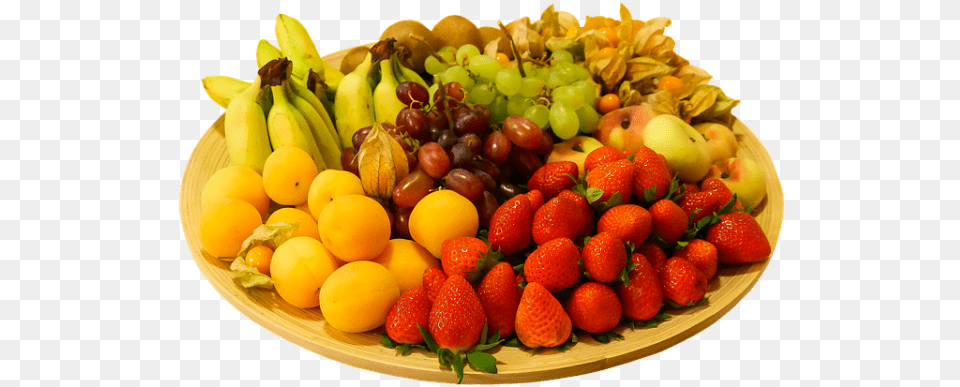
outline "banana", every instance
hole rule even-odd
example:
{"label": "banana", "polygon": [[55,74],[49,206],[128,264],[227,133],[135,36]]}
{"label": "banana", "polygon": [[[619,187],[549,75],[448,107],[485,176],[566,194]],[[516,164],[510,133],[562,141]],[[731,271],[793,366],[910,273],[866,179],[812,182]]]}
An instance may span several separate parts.
{"label": "banana", "polygon": [[394,73],[399,83],[406,82],[414,82],[422,85],[425,87],[429,87],[420,75],[414,71],[404,66],[399,59],[395,55],[391,58],[394,65]]}
{"label": "banana", "polygon": [[274,102],[267,120],[267,127],[271,142],[275,149],[284,146],[296,146],[306,151],[314,160],[319,171],[326,169],[325,163],[307,122],[300,112],[294,107],[286,96],[283,85],[271,86]]}
{"label": "banana", "polygon": [[264,39],[261,39],[258,44],[256,54],[258,68],[261,68],[270,61],[282,57],[280,49],[274,46],[268,41]]}
{"label": "banana", "polygon": [[288,56],[294,65],[293,74],[300,79],[307,79],[310,69],[319,74],[331,90],[336,90],[344,76],[340,71],[325,63],[321,58],[313,41],[304,26],[296,19],[283,14],[278,14],[275,29],[282,55]]}
{"label": "banana", "polygon": [[226,76],[209,76],[202,79],[203,87],[212,100],[223,108],[227,108],[231,100],[242,93],[249,88],[251,84],[245,81]]}
{"label": "banana", "polygon": [[261,79],[259,75],[244,91],[230,101],[227,107],[224,119],[224,134],[232,165],[245,165],[262,174],[265,162],[271,151],[271,145],[268,133],[267,121],[263,110],[260,104],[261,96]]}
{"label": "banana", "polygon": [[285,85],[286,97],[301,114],[308,125],[326,167],[341,170],[342,166],[340,159],[341,153],[338,142],[334,142],[334,137],[319,113],[311,103],[297,95],[293,89],[294,82],[288,81],[284,83]]}
{"label": "banana", "polygon": [[399,83],[394,74],[395,62],[392,58],[379,62],[381,73],[381,79],[374,92],[374,106],[375,116],[378,122],[387,122],[396,126],[396,118],[399,113],[405,106],[398,98],[396,94],[396,90]]}
{"label": "banana", "polygon": [[[290,85],[291,90],[294,94],[308,102],[316,111],[318,113],[331,137],[333,143],[339,152],[343,149],[333,121],[330,116],[326,106],[316,94],[303,85],[297,82],[291,82]],[[326,98],[326,94],[321,91],[321,92],[317,94],[322,94]]]}
{"label": "banana", "polygon": [[367,80],[369,74],[372,67],[372,54],[368,53],[364,61],[359,64],[356,69],[343,78],[338,89],[334,101],[336,128],[339,134],[342,145],[351,144],[354,133],[361,128],[372,125],[375,121],[374,110],[373,90]]}

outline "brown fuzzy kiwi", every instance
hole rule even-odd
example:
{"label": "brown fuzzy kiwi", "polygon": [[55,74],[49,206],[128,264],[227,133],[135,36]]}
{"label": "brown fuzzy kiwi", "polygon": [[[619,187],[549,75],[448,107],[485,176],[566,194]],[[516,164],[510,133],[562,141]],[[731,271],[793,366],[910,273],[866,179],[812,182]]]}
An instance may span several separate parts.
{"label": "brown fuzzy kiwi", "polygon": [[483,46],[479,47],[482,53],[485,46],[495,39],[500,39],[497,50],[498,53],[504,53],[509,59],[513,60],[513,53],[510,46],[510,43],[503,31],[498,28],[486,26],[478,28],[483,41]]}
{"label": "brown fuzzy kiwi", "polygon": [[346,54],[341,63],[339,69],[343,74],[347,74],[351,72],[361,63],[365,60],[367,54],[370,50],[368,46],[361,45],[353,48]]}
{"label": "brown fuzzy kiwi", "polygon": [[437,38],[443,42],[443,46],[450,46],[458,48],[466,44],[471,44],[482,50],[483,44],[483,40],[478,29],[475,24],[468,19],[458,15],[451,15],[442,19],[433,27],[432,32]]}
{"label": "brown fuzzy kiwi", "polygon": [[424,60],[436,50],[442,47],[442,42],[435,37],[433,33],[418,21],[412,20],[402,20],[391,25],[384,30],[379,40],[381,41],[390,38],[397,39],[396,46],[400,51],[399,55],[404,66],[420,73],[425,73],[424,64]]}

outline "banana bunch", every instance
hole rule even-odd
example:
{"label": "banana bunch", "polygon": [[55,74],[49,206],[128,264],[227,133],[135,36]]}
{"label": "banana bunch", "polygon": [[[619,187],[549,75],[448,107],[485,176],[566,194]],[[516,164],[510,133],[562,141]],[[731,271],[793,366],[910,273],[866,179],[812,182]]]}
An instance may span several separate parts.
{"label": "banana bunch", "polygon": [[396,124],[396,118],[400,110],[406,106],[396,97],[397,86],[404,82],[415,82],[427,86],[424,80],[414,71],[402,65],[394,48],[395,39],[389,39],[376,43],[366,57],[355,69],[341,80],[334,101],[334,114],[341,142],[347,144],[351,143],[354,132],[377,122]]}

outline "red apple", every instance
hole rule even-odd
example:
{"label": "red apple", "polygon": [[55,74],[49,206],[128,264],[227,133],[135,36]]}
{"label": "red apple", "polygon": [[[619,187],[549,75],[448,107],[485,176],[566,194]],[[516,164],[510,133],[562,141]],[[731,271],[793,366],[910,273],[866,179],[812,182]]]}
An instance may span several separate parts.
{"label": "red apple", "polygon": [[719,178],[734,193],[735,193],[745,208],[753,208],[761,202],[765,196],[766,192],[766,184],[763,172],[759,164],[752,160],[740,158],[731,158],[711,166],[706,178]]}
{"label": "red apple", "polygon": [[711,157],[711,165],[735,157],[737,149],[737,141],[735,135],[730,129],[723,125],[718,123],[702,123],[693,127],[707,139],[707,143],[710,149]]}
{"label": "red apple", "polygon": [[630,106],[612,111],[601,117],[597,125],[597,129],[593,134],[603,145],[610,146],[620,150],[624,150],[634,154],[643,143],[642,133],[647,124],[655,115],[651,110],[641,106]]}
{"label": "red apple", "polygon": [[584,171],[584,163],[588,154],[592,151],[603,146],[601,142],[591,137],[585,136],[578,136],[568,140],[554,144],[551,152],[547,158],[546,163],[550,163],[560,161],[572,161],[577,164],[580,172],[580,177],[583,177]]}

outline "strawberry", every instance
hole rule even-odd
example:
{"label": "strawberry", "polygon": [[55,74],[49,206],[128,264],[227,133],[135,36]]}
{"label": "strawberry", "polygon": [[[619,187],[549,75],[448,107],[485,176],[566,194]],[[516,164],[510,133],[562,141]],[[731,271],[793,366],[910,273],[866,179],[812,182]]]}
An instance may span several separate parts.
{"label": "strawberry", "polygon": [[593,219],[593,210],[585,197],[571,190],[563,190],[557,197],[563,197],[574,201],[580,209],[580,212],[587,221],[583,224],[584,227],[579,234],[584,236],[593,234],[595,226]]}
{"label": "strawberry", "polygon": [[613,288],[608,285],[595,282],[586,282],[575,288],[564,304],[564,309],[571,320],[573,327],[595,334],[603,333],[614,329],[619,323],[623,314],[621,302]]}
{"label": "strawberry", "polygon": [[520,287],[520,284],[525,284],[526,282],[525,277],[524,279],[523,275],[522,271],[516,274],[517,292],[517,296],[518,300],[522,296],[523,290],[524,289]]}
{"label": "strawberry", "polygon": [[703,272],[707,280],[712,279],[716,274],[718,266],[718,255],[717,248],[711,243],[701,239],[691,239],[685,246],[674,253],[674,256],[684,258],[690,261],[699,269]]}
{"label": "strawberry", "polygon": [[457,352],[468,350],[478,343],[484,326],[486,322],[486,316],[481,303],[473,289],[463,276],[455,275],[449,277],[444,283],[430,311],[429,318],[429,331],[438,346]]}
{"label": "strawberry", "polygon": [[546,164],[535,171],[528,182],[528,189],[541,191],[545,200],[551,199],[559,194],[563,190],[572,188],[577,183],[572,176],[579,176],[579,171],[578,166],[575,162],[569,161],[560,161]]}
{"label": "strawberry", "polygon": [[431,304],[435,301],[437,295],[444,282],[446,281],[447,277],[446,273],[441,269],[430,267],[426,269],[425,268],[422,279],[422,283]]}
{"label": "strawberry", "polygon": [[544,203],[544,197],[541,191],[535,189],[531,190],[525,194],[530,202],[532,213],[535,213]]}
{"label": "strawberry", "polygon": [[503,203],[491,216],[488,236],[491,248],[505,254],[513,254],[525,250],[532,240],[533,211],[528,196],[518,195]]}
{"label": "strawberry", "polygon": [[685,306],[702,300],[706,292],[707,286],[707,280],[705,276],[693,263],[686,259],[678,257],[673,257],[666,262],[662,276],[662,285],[665,299],[672,301],[681,306]]}
{"label": "strawberry", "polygon": [[623,202],[628,202],[633,191],[634,171],[634,166],[629,160],[621,159],[601,165],[586,175],[586,180],[588,188],[597,188],[603,191],[603,195],[599,198],[598,202],[605,202],[611,198],[615,193],[619,193]]}
{"label": "strawberry", "polygon": [[500,337],[505,337],[513,334],[516,314],[521,294],[518,291],[517,281],[512,267],[507,262],[500,262],[491,269],[481,281],[477,291],[477,295],[487,317],[488,332],[499,332]]}
{"label": "strawberry", "polygon": [[427,291],[421,286],[416,286],[405,291],[391,309],[386,318],[385,327],[388,336],[396,342],[401,343],[415,344],[424,343],[424,339],[417,325],[427,327],[429,323],[429,317],[432,304],[427,295]]}
{"label": "strawberry", "polygon": [[642,254],[634,253],[630,262],[632,269],[628,274],[629,284],[623,283],[618,283],[614,285],[616,291],[622,303],[623,313],[626,317],[636,321],[643,321],[648,320],[656,316],[663,303],[662,286],[658,272],[654,268]]}
{"label": "strawberry", "polygon": [[740,211],[735,211],[719,216],[720,222],[707,228],[706,240],[716,246],[719,262],[730,264],[745,263],[761,261],[767,258],[771,252],[771,246],[759,223],[747,213]]}
{"label": "strawberry", "polygon": [[530,348],[551,347],[559,346],[567,341],[572,332],[572,322],[560,303],[543,285],[532,281],[525,287],[519,305],[515,322],[515,328],[518,339],[526,346]]}
{"label": "strawberry", "polygon": [[624,152],[609,146],[603,146],[592,151],[588,154],[584,162],[584,171],[590,171],[604,164],[625,158]]}
{"label": "strawberry", "polygon": [[611,233],[606,232],[602,232],[589,239],[584,247],[581,256],[586,273],[595,281],[605,283],[610,283],[615,281],[626,266],[628,258],[624,244],[618,237]]}
{"label": "strawberry", "polygon": [[[699,192],[701,191],[699,187],[694,183],[686,182],[687,183],[682,183],[678,185],[676,189],[669,194],[676,200],[683,199],[684,195]],[[682,189],[683,194],[680,193]]]}
{"label": "strawberry", "polygon": [[688,229],[688,216],[685,211],[672,201],[668,200],[660,200],[650,207],[649,212],[652,219],[652,229],[651,234],[662,238],[666,243],[671,245],[677,242]]}
{"label": "strawberry", "polygon": [[528,283],[538,283],[544,286],[552,293],[571,287],[579,281],[581,274],[581,269],[578,263],[580,259],[580,252],[569,238],[557,238],[542,245],[527,257],[523,269],[524,276]]}
{"label": "strawberry", "polygon": [[658,275],[662,275],[663,269],[668,258],[666,254],[662,248],[653,242],[646,242],[634,249],[634,252],[642,254],[650,265],[654,268]]}
{"label": "strawberry", "polygon": [[710,215],[719,210],[725,204],[720,201],[720,196],[717,192],[711,191],[702,191],[704,192],[689,193],[684,195],[682,199],[679,201],[679,205],[692,220],[693,224],[699,222],[702,218]]}
{"label": "strawberry", "polygon": [[[702,181],[700,189],[702,191],[711,191],[716,192],[719,196],[719,200],[722,206],[727,204],[731,199],[733,195],[732,191],[718,178],[709,178]],[[738,198],[733,208],[735,210],[743,211],[745,209]]]}
{"label": "strawberry", "polygon": [[611,208],[602,215],[597,225],[597,231],[600,233],[607,232],[611,233],[619,238],[624,242],[629,242],[637,246],[641,245],[647,238],[650,234],[652,225],[652,219],[650,213],[645,209],[637,205],[629,204],[625,204]]}
{"label": "strawberry", "polygon": [[461,276],[470,281],[475,281],[480,279],[485,272],[497,262],[499,256],[495,251],[491,253],[487,244],[483,241],[474,237],[460,237],[445,240],[441,245],[441,262],[444,272],[448,277],[457,276]]}
{"label": "strawberry", "polygon": [[568,198],[557,197],[550,200],[546,203],[534,214],[532,228],[532,237],[534,242],[541,245],[553,239],[562,238],[575,239],[579,236],[583,235],[584,229],[584,224],[593,220],[585,218],[581,208],[573,201]]}
{"label": "strawberry", "polygon": [[648,203],[653,203],[663,198],[667,195],[673,176],[664,156],[658,154],[650,148],[645,146],[641,146],[634,155],[633,163],[636,171],[634,175],[633,186],[633,195],[641,201]]}

